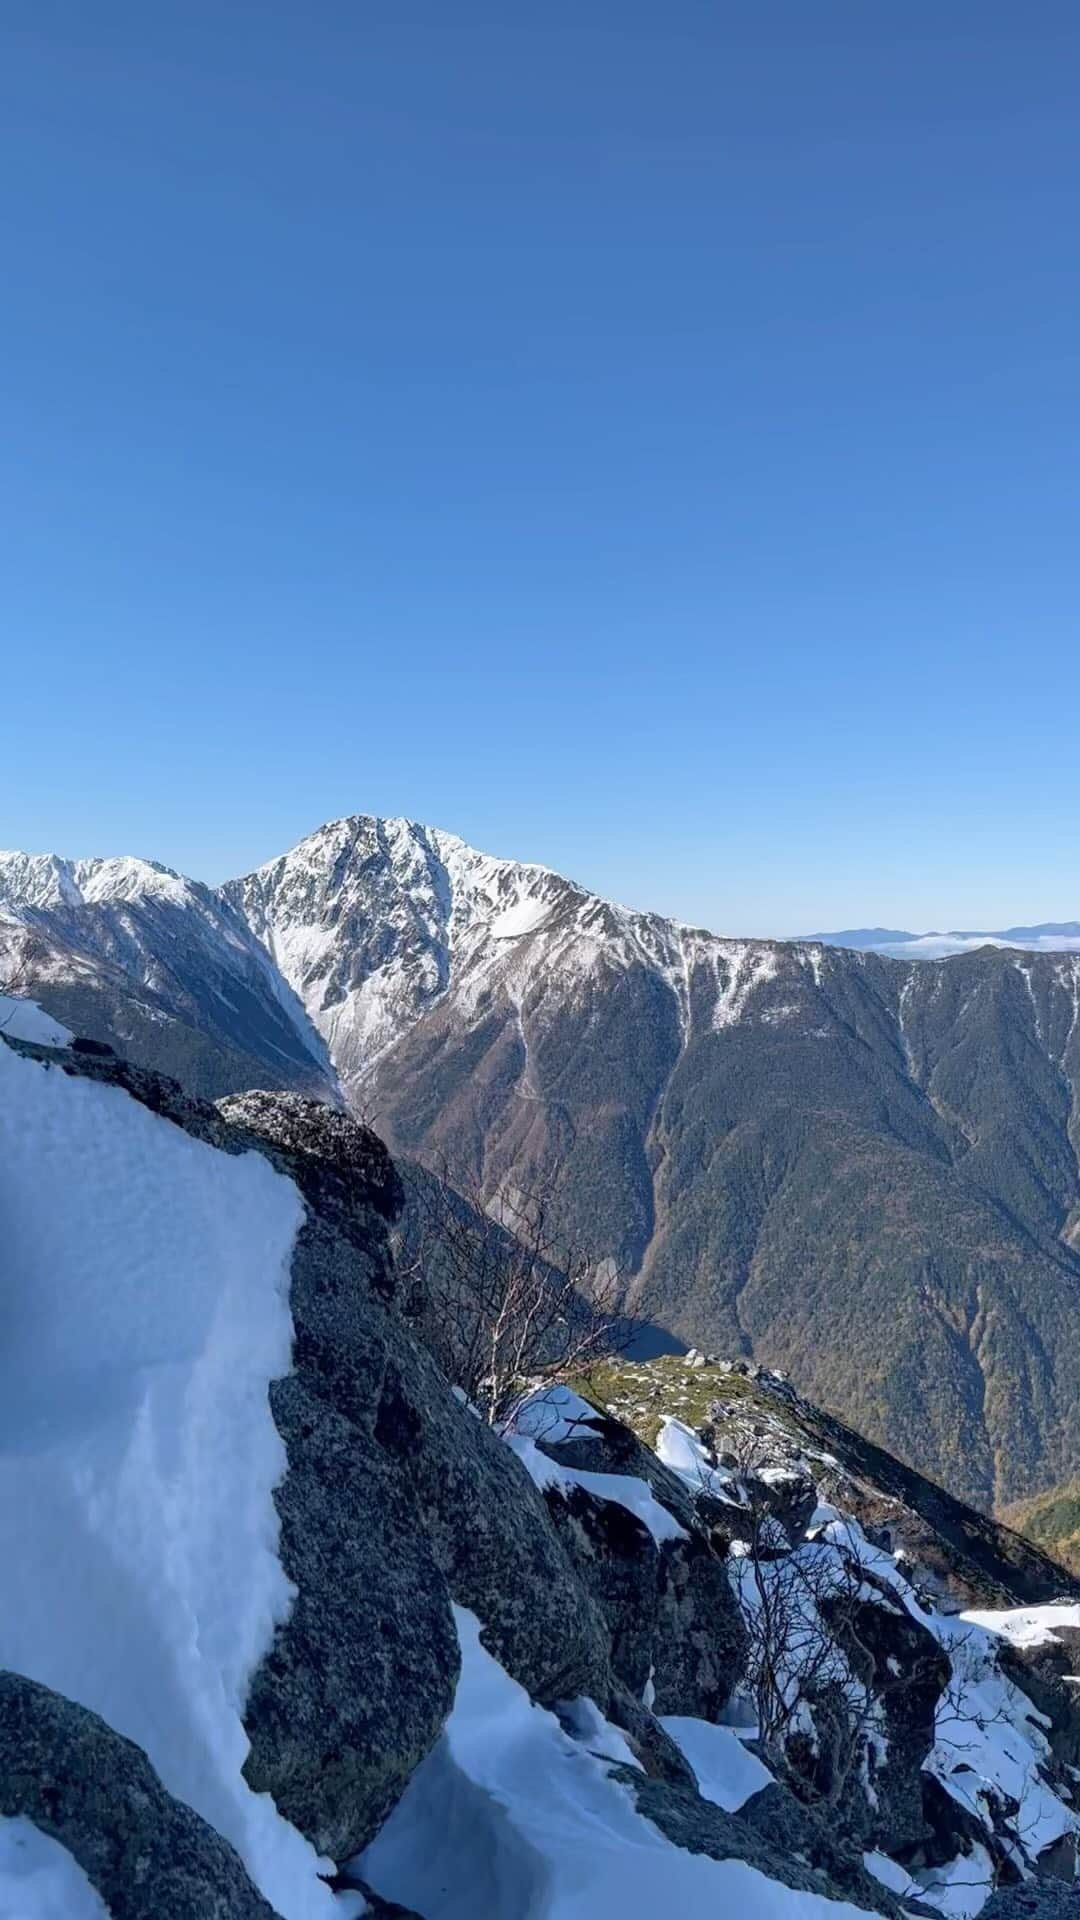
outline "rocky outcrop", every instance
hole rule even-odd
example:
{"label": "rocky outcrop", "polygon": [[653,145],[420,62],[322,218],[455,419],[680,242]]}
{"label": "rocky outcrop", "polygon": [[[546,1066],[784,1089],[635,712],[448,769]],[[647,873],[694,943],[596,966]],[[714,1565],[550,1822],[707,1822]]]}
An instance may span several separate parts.
{"label": "rocky outcrop", "polygon": [[115,1920],[273,1920],[275,1913],[251,1883],[239,1859],[228,1843],[190,1808],[169,1796],[141,1749],[112,1730],[97,1715],[22,1675],[0,1672],[0,1816],[24,1816],[73,1855]]}
{"label": "rocky outcrop", "polygon": [[1080,1768],[1080,1702],[1077,1679],[1080,1674],[1080,1632],[1077,1628],[1058,1624],[1051,1635],[1030,1645],[1003,1644],[1000,1656],[1003,1667],[1028,1696],[1038,1711],[1045,1716],[1047,1737],[1057,1760],[1068,1767]]}
{"label": "rocky outcrop", "polygon": [[783,1886],[849,1902],[868,1911],[891,1915],[900,1920],[900,1906],[866,1870],[857,1854],[837,1844],[823,1821],[816,1818],[778,1786],[768,1787],[734,1815],[680,1786],[650,1778],[627,1769],[618,1769],[619,1777],[633,1794],[640,1811],[676,1845],[717,1860],[740,1859]]}
{"label": "rocky outcrop", "polygon": [[454,1398],[436,1365],[395,1311],[389,1228],[401,1196],[396,1175],[381,1142],[354,1120],[295,1095],[253,1094],[210,1106],[189,1099],[176,1084],[114,1058],[15,1043],[17,1049],[62,1071],[115,1085],[188,1132],[231,1154],[259,1150],[295,1181],[307,1205],[293,1255],[290,1300],[295,1330],[292,1373],[271,1386],[271,1408],[288,1453],[288,1471],[274,1496],[281,1524],[280,1560],[297,1593],[293,1609],[251,1682],[244,1723],[252,1746],[244,1773],[322,1851],[339,1860],[364,1848],[443,1725],[454,1695],[458,1657],[451,1600],[477,1613],[491,1651],[534,1698],[548,1704],[583,1693],[610,1704],[618,1695],[603,1624],[568,1560],[543,1500],[511,1452]]}
{"label": "rocky outcrop", "polygon": [[[252,1093],[207,1106],[187,1099],[178,1087],[101,1052],[16,1046],[53,1070],[113,1085],[225,1154],[262,1153],[296,1184],[305,1204],[289,1276],[294,1337],[291,1370],[269,1384],[269,1402],[288,1466],[275,1490],[281,1562],[296,1598],[250,1681],[243,1719],[250,1746],[243,1773],[321,1853],[341,1865],[366,1847],[439,1737],[455,1700],[460,1656],[454,1605],[477,1616],[486,1648],[532,1698],[574,1725],[575,1701],[586,1695],[626,1737],[643,1770],[626,1780],[643,1814],[681,1848],[754,1864],[774,1880],[893,1914],[896,1902],[861,1866],[863,1846],[896,1855],[914,1870],[986,1839],[986,1828],[924,1770],[950,1668],[943,1641],[920,1623],[932,1606],[864,1541],[857,1551],[819,1495],[853,1492],[873,1528],[873,1451],[848,1448],[847,1430],[757,1380],[731,1387],[739,1417],[752,1419],[756,1472],[726,1466],[721,1434],[698,1479],[673,1472],[623,1424],[597,1410],[567,1438],[534,1442],[561,1473],[542,1492],[518,1456],[456,1397],[404,1315],[390,1247],[401,1187],[384,1147],[353,1119],[294,1094]],[[767,1764],[782,1780],[732,1815],[704,1799],[664,1717],[716,1720],[755,1705],[745,1574],[836,1551],[839,1587],[804,1589],[835,1646],[807,1688],[813,1762],[800,1771],[784,1735],[768,1730]],[[123,1815],[106,1792],[115,1741],[121,1768],[149,1763],[106,1728],[68,1703],[17,1682],[11,1709],[0,1694],[0,1772],[15,1811],[41,1821],[85,1867],[96,1821],[106,1870],[129,1871]],[[227,1891],[221,1895],[167,1886],[154,1912],[266,1920],[269,1912],[222,1841],[205,1858]],[[1034,1654],[1019,1682],[1050,1719],[1062,1779],[1079,1747],[1063,1651]],[[18,1742],[40,1757],[41,1739],[24,1733],[31,1706],[73,1775],[34,1801]],[[204,1872],[200,1821],[167,1813],[178,1873]],[[874,1694],[853,1744],[840,1720],[862,1683]],[[149,1920],[149,1910],[114,1904],[119,1920]],[[991,1564],[984,1577],[1007,1589],[1010,1567]],[[979,1525],[978,1554],[990,1564],[993,1534]],[[953,1501],[944,1517],[962,1528],[965,1512]],[[883,1475],[888,1512],[902,1504]],[[94,1790],[92,1755],[101,1754],[102,1783]]]}
{"label": "rocky outcrop", "polygon": [[550,1490],[548,1507],[577,1571],[598,1605],[609,1632],[612,1662],[617,1674],[639,1698],[649,1682],[655,1713],[718,1719],[743,1671],[747,1637],[723,1560],[713,1548],[691,1491],[627,1428],[598,1412],[588,1431],[560,1441],[539,1440],[540,1450],[559,1463],[595,1474],[623,1475],[642,1481],[677,1523],[683,1537],[656,1542],[642,1522],[616,1501],[603,1500],[593,1489]]}
{"label": "rocky outcrop", "polygon": [[[237,1141],[251,1134],[297,1180],[310,1209],[294,1255],[291,1302],[296,1331],[294,1374],[314,1401],[328,1406],[354,1429],[352,1443],[405,1507],[396,1524],[418,1536],[435,1568],[434,1586],[483,1620],[487,1643],[510,1674],[545,1704],[578,1693],[604,1693],[608,1674],[606,1641],[597,1614],[587,1605],[541,1498],[509,1450],[450,1393],[444,1375],[391,1307],[395,1285],[386,1232],[400,1202],[396,1177],[381,1142],[355,1122],[293,1096],[256,1093],[222,1102],[221,1111],[237,1130]],[[347,1177],[340,1185],[343,1148]]]}

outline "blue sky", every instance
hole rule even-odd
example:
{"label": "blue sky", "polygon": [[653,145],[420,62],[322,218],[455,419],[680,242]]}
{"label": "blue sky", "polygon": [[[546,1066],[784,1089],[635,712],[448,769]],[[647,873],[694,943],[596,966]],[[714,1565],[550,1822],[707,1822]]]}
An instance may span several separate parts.
{"label": "blue sky", "polygon": [[852,924],[985,925],[1079,914],[1076,696],[1080,570],[1080,19],[1073,5],[769,0],[751,8],[715,0],[322,4],[11,0],[0,61],[3,435],[0,439],[0,607],[3,659],[0,843],[76,852],[141,851],[214,881],[256,863],[343,811],[403,812],[447,826],[491,850],[544,860],[615,896],[738,933]]}

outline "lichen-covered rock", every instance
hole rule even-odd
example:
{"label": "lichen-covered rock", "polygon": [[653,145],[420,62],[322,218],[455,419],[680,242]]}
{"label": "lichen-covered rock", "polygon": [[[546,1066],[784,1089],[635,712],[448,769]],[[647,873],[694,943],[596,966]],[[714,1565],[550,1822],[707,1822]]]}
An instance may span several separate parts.
{"label": "lichen-covered rock", "polygon": [[238,1856],[227,1842],[189,1807],[169,1796],[142,1750],[83,1707],[22,1675],[0,1672],[0,1816],[25,1817],[73,1855],[115,1920],[274,1920],[274,1911],[252,1885]]}
{"label": "lichen-covered rock", "polygon": [[643,1522],[620,1503],[601,1499],[584,1487],[552,1487],[546,1496],[553,1523],[582,1581],[595,1600],[607,1628],[612,1668],[616,1676],[638,1700],[643,1696],[653,1671],[661,1558],[655,1541]]}
{"label": "lichen-covered rock", "polygon": [[275,1497],[281,1522],[280,1556],[298,1591],[288,1618],[252,1679],[244,1720],[251,1744],[243,1773],[254,1790],[270,1792],[278,1808],[322,1853],[341,1860],[370,1840],[416,1766],[435,1741],[453,1703],[460,1656],[446,1584],[403,1491],[375,1449],[360,1447],[356,1429],[292,1375],[271,1387],[271,1407],[288,1452],[289,1470]]}
{"label": "lichen-covered rock", "polygon": [[745,1669],[746,1633],[725,1566],[702,1535],[696,1531],[684,1539],[667,1540],[661,1546],[654,1643],[653,1680],[655,1711],[661,1715],[694,1715],[711,1721],[718,1718]]}
{"label": "lichen-covered rock", "polygon": [[[299,1183],[310,1209],[294,1253],[290,1297],[295,1328],[294,1375],[310,1396],[352,1427],[352,1452],[392,1486],[399,1502],[386,1537],[414,1535],[435,1569],[432,1604],[449,1598],[477,1613],[488,1645],[509,1673],[545,1704],[583,1692],[603,1699],[611,1682],[606,1636],[560,1544],[542,1498],[510,1450],[454,1397],[436,1364],[392,1307],[394,1289],[387,1235],[401,1192],[382,1144],[354,1122],[295,1096],[260,1093],[221,1102],[221,1113],[236,1125],[235,1142],[257,1141]],[[282,1557],[286,1569],[302,1588],[293,1545],[304,1529],[293,1507],[293,1530],[283,1528]],[[345,1177],[323,1160],[344,1145],[349,1157]],[[277,1499],[284,1520],[291,1501],[288,1478]],[[343,1525],[356,1527],[346,1492]],[[367,1835],[350,1838],[349,1851],[359,1851]],[[388,1670],[387,1713],[395,1710]],[[360,1535],[359,1552],[373,1552]],[[271,1398],[277,1418],[280,1390]],[[421,1609],[416,1632],[426,1631]],[[291,1620],[278,1641],[289,1639]]]}
{"label": "lichen-covered rock", "polygon": [[375,1409],[374,1434],[385,1454],[396,1462],[454,1601],[474,1612],[483,1624],[483,1640],[511,1676],[544,1705],[581,1693],[603,1699],[610,1675],[607,1637],[601,1619],[565,1553],[542,1497],[511,1450],[453,1397],[433,1360],[397,1322],[390,1324],[382,1386]]}

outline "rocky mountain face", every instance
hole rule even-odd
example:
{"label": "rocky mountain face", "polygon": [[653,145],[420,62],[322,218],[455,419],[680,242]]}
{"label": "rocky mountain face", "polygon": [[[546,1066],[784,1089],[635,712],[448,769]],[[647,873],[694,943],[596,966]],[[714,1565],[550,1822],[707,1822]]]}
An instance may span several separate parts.
{"label": "rocky mountain face", "polygon": [[337,1098],[335,1077],[324,1046],[299,1003],[243,920],[209,889],[153,863],[129,858],[69,861],[55,856],[0,853],[0,977],[31,993],[72,1030],[115,1046],[125,1057],[176,1075],[195,1092],[210,1097],[246,1085],[301,1088],[327,1099]]}
{"label": "rocky mountain face", "polygon": [[[545,869],[491,858],[432,828],[359,816],[333,823],[216,896],[192,887],[168,919],[152,918],[140,895],[137,957],[110,933],[103,952],[78,948],[78,966],[113,967],[106,987],[65,978],[54,953],[27,969],[27,987],[66,1025],[115,1041],[137,1059],[185,1071],[174,1052],[206,1042],[193,1083],[215,1094],[257,1084],[326,1089],[328,1058],[354,1110],[373,1114],[395,1154],[448,1169],[465,1189],[489,1196],[562,1167],[568,1235],[627,1274],[627,1306],[675,1335],[791,1370],[815,1399],[984,1508],[1067,1478],[1080,1452],[1080,1183],[1075,1085],[1080,1067],[1080,955],[983,949],[935,965],[810,944],[729,940],[610,904]],[[17,872],[5,896],[25,938],[72,938],[65,914],[48,917]],[[151,989],[169,1000],[166,1019],[147,1014]],[[108,925],[137,911],[131,900],[108,907]],[[240,964],[247,997],[238,1003],[230,969]],[[214,991],[198,990],[202,965],[213,968]]]}
{"label": "rocky mountain face", "polygon": [[569,1168],[573,1235],[628,1270],[630,1306],[673,1332],[792,1369],[810,1393],[981,1505],[1024,1492],[1068,1471],[1080,1445],[1080,1313],[1078,1122],[1073,1090],[1080,1064],[1080,956],[984,950],[933,967],[811,945],[733,941],[611,905],[544,870],[485,858],[438,831],[361,817],[336,823],[224,892],[279,964],[325,1038],[348,1093],[375,1113],[392,1147],[490,1192],[556,1160]]}
{"label": "rocky mountain face", "polygon": [[[649,1920],[671,1902],[690,1920],[738,1906],[757,1920],[852,1920],[853,1912],[975,1914],[987,1900],[1069,1885],[1074,1873],[1079,1722],[1071,1685],[1080,1602],[1041,1557],[910,1475],[759,1369],[673,1360],[524,1396],[501,1431],[483,1424],[440,1373],[411,1325],[391,1250],[401,1186],[384,1146],[346,1114],[292,1093],[258,1091],[203,1105],[165,1079],[101,1053],[0,1039],[0,1152],[11,1231],[3,1283],[6,1342],[0,1361],[0,1513],[21,1531],[0,1572],[0,1888],[18,1913],[126,1920],[347,1920],[362,1912],[439,1920],[577,1920],[586,1913]],[[75,1891],[47,1910],[29,1883],[50,1867]]]}

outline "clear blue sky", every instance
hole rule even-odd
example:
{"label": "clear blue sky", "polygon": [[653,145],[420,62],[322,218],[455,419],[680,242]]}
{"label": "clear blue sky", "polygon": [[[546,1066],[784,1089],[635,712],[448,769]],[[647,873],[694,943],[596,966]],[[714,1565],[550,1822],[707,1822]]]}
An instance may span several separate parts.
{"label": "clear blue sky", "polygon": [[619,897],[737,932],[867,923],[976,925],[1079,914],[1077,684],[1080,673],[1080,13],[1052,0],[819,0],[545,0],[543,7],[468,0],[153,0],[8,0],[0,49],[3,261],[0,588],[3,646],[0,844],[145,853],[215,881],[276,852],[327,817],[353,810],[412,813],[499,852],[541,859]]}

